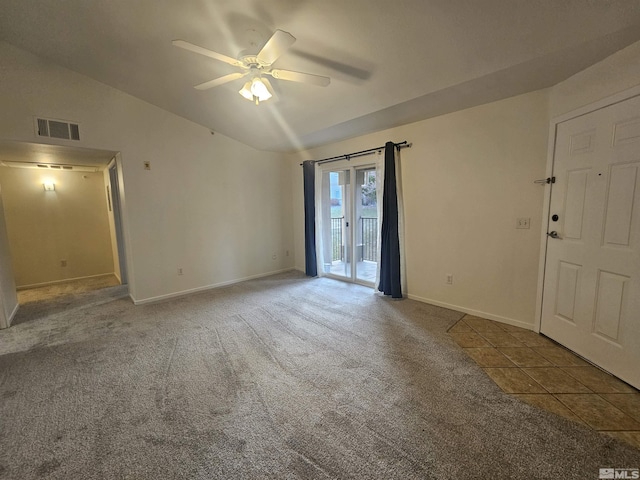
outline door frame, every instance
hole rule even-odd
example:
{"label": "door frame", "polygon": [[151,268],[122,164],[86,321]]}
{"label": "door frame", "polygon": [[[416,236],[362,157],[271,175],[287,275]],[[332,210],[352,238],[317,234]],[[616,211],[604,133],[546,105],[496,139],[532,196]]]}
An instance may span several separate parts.
{"label": "door frame", "polygon": [[120,281],[122,285],[128,284],[126,253],[124,232],[122,216],[122,211],[119,173],[121,169],[118,165],[115,157],[107,167],[107,174],[109,178],[111,208],[113,215],[115,233],[116,250],[118,257],[118,264],[120,272]]}
{"label": "door frame", "polygon": [[[627,100],[640,95],[640,85],[639,85],[599,100],[551,119],[549,129],[547,159],[545,174],[545,178],[551,178],[553,173],[557,128],[559,124]],[[536,310],[533,328],[535,332],[539,333],[541,328],[542,318],[543,292],[544,288],[548,238],[547,234],[550,217],[550,207],[552,188],[552,184],[545,184],[546,191],[544,197],[543,211],[540,236],[540,249],[538,281],[536,300]]]}

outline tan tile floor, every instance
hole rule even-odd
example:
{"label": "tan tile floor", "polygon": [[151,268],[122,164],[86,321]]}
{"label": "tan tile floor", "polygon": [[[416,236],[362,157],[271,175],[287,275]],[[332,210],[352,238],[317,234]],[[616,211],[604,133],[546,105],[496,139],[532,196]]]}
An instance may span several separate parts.
{"label": "tan tile floor", "polygon": [[527,330],[474,316],[467,315],[448,330],[451,337],[487,374],[502,390],[525,402],[622,440],[640,449],[640,392],[627,384],[593,366],[563,347],[543,336]]}

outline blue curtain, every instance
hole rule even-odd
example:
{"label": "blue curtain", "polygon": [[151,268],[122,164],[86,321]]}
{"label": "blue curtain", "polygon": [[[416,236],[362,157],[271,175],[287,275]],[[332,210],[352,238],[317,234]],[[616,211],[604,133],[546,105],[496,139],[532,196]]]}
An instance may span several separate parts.
{"label": "blue curtain", "polygon": [[400,249],[398,225],[398,209],[395,162],[395,146],[393,142],[386,142],[385,147],[383,204],[382,211],[380,282],[378,287],[379,291],[394,298],[402,298],[400,260]]}
{"label": "blue curtain", "polygon": [[313,277],[317,276],[316,243],[315,220],[315,169],[313,161],[303,161],[304,204],[305,222],[305,271],[307,276]]}

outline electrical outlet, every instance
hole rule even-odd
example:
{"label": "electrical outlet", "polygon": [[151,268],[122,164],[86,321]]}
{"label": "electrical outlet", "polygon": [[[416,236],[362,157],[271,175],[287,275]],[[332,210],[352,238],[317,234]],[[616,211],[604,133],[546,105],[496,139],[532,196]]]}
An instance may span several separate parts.
{"label": "electrical outlet", "polygon": [[530,218],[518,218],[517,221],[516,228],[519,229],[529,229],[530,227]]}
{"label": "electrical outlet", "polygon": [[182,267],[178,267],[177,270],[177,275],[183,275],[183,269]]}
{"label": "electrical outlet", "polygon": [[277,258],[277,254],[274,253],[272,256],[272,260],[276,260]]}
{"label": "electrical outlet", "polygon": [[60,262],[60,266],[62,267],[66,267],[67,265],[67,261],[66,259],[62,259]]}
{"label": "electrical outlet", "polygon": [[446,277],[446,284],[449,285],[453,285],[453,275],[451,274],[447,274]]}
{"label": "electrical outlet", "polygon": [[151,170],[151,166],[150,161],[144,161],[143,163],[145,171],[146,170]]}

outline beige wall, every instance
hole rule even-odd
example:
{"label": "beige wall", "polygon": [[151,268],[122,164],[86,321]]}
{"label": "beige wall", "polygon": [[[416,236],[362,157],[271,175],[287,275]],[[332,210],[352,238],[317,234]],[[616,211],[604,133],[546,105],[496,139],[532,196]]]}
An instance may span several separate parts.
{"label": "beige wall", "polygon": [[[542,207],[544,188],[532,183],[545,174],[548,120],[547,91],[539,91],[331,145],[291,157],[294,186],[296,267],[304,270],[302,188],[300,160],[326,157],[383,145],[387,141],[411,141],[414,147],[402,150],[401,168],[404,193],[407,283],[410,297],[531,328],[534,323]],[[516,219],[520,217],[531,218],[531,229],[516,230]],[[445,285],[446,274],[454,274],[454,285]]]}
{"label": "beige wall", "polygon": [[[296,248],[296,268],[304,270],[304,246],[301,160],[321,158],[378,146],[389,140],[414,142],[414,147],[402,151],[402,176],[404,184],[408,287],[409,295],[433,303],[529,327],[536,326],[535,312],[544,188],[533,184],[532,180],[545,177],[548,129],[550,119],[640,84],[640,41],[546,91],[539,91],[327,146],[291,156],[294,205],[294,240]],[[515,222],[517,217],[531,217],[531,230],[515,230]],[[443,285],[446,273],[454,274],[454,286]]]}
{"label": "beige wall", "polygon": [[0,328],[5,328],[9,326],[18,304],[15,281],[14,282],[12,263],[7,232],[3,204],[3,193],[1,185],[0,188],[0,283]]}
{"label": "beige wall", "polygon": [[[0,181],[4,194],[4,209],[16,284],[18,288],[76,278],[113,273],[113,261],[102,172],[43,171],[23,168],[0,167]],[[47,179],[55,183],[55,192],[44,191],[43,182]],[[61,266],[61,260],[66,260],[67,266]]]}
{"label": "beige wall", "polygon": [[[64,144],[120,152],[124,190],[123,208],[130,294],[136,301],[143,302],[279,271],[293,266],[293,258],[285,255],[286,250],[292,251],[291,190],[289,166],[283,155],[255,150],[220,134],[212,135],[209,130],[110,87],[51,63],[0,41],[0,139],[34,142],[33,115],[76,121],[80,124],[81,142],[58,142]],[[151,161],[151,171],[143,168],[144,161]],[[177,275],[177,267],[183,268],[184,275]],[[203,92],[203,102],[209,97]]]}

